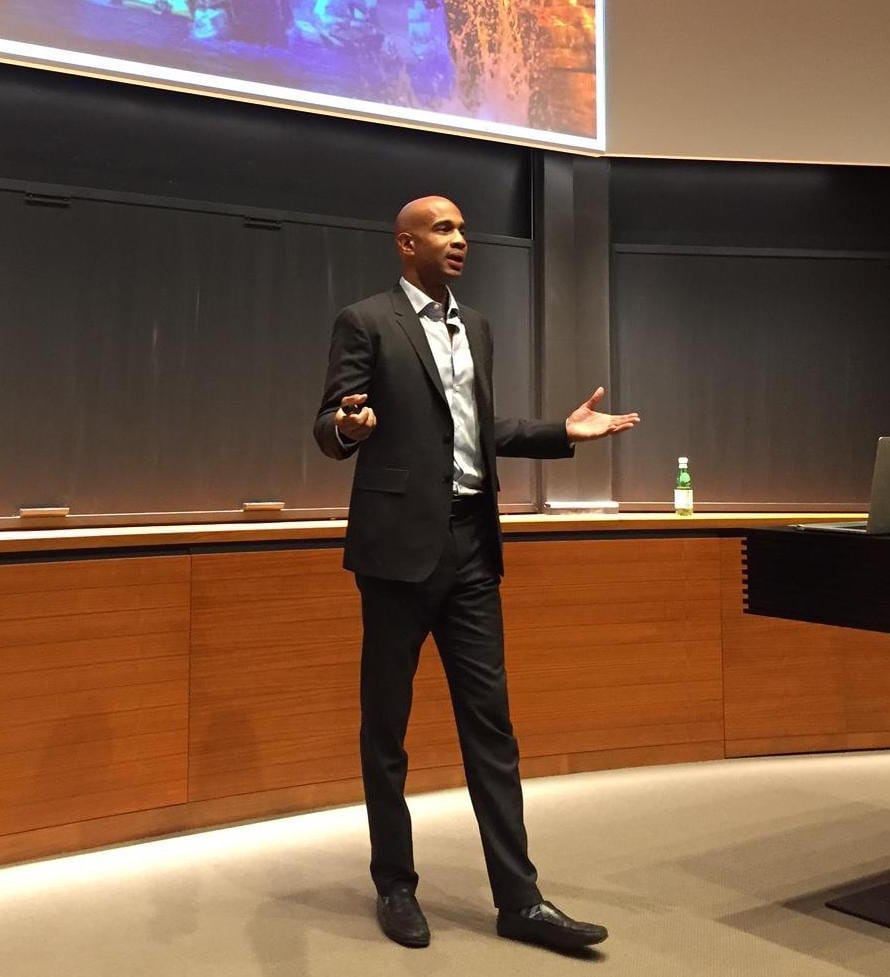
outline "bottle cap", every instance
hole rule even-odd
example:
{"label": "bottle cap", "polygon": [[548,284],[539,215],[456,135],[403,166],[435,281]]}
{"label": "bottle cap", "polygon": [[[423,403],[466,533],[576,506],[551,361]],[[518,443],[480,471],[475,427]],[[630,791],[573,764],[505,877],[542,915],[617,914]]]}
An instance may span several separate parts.
{"label": "bottle cap", "polygon": [[681,466],[687,466],[688,464],[688,457],[682,456],[678,458],[678,464]]}

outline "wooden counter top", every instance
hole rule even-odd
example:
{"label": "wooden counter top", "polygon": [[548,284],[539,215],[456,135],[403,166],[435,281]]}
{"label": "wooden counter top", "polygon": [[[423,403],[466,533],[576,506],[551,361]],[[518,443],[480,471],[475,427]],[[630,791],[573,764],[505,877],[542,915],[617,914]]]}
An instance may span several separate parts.
{"label": "wooden counter top", "polygon": [[[194,524],[56,529],[12,530],[0,532],[0,554],[160,546],[181,546],[298,541],[334,541],[343,539],[347,520],[328,520]],[[525,533],[668,532],[675,530],[709,532],[781,525],[805,521],[834,521],[866,518],[862,513],[743,513],[703,513],[685,517],[667,513],[578,514],[523,514],[502,516],[501,522],[506,535]]]}

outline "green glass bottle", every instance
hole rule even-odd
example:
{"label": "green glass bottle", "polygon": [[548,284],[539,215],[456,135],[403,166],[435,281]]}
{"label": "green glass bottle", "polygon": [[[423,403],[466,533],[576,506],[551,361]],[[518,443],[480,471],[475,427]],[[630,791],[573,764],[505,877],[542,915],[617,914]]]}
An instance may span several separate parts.
{"label": "green glass bottle", "polygon": [[686,516],[691,516],[694,510],[693,505],[693,488],[692,479],[688,467],[688,457],[678,457],[678,469],[675,486],[674,499],[674,510],[677,515]]}

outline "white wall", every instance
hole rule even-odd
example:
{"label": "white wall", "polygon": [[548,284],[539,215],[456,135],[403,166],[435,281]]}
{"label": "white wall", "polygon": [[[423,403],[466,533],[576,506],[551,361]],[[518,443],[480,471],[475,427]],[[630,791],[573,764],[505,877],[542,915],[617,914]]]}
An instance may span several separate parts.
{"label": "white wall", "polygon": [[761,160],[890,164],[890,0],[606,0],[607,154]]}

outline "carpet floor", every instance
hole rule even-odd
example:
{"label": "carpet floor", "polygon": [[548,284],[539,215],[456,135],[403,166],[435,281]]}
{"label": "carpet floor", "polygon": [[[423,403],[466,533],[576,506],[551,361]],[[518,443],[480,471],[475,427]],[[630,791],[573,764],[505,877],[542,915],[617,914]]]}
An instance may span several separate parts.
{"label": "carpet floor", "polygon": [[890,883],[890,751],[726,761],[590,773],[525,782],[527,825],[544,895],[571,915],[608,925],[611,938],[599,948],[571,956],[498,939],[475,823],[464,790],[411,797],[420,898],[433,932],[431,947],[412,951],[388,942],[378,930],[367,869],[366,824],[362,807],[350,807],[255,823],[0,869],[0,975],[6,977],[308,977],[438,975],[546,976],[590,972],[617,977],[837,977],[890,975],[890,930],[825,908],[825,900],[871,884]]}

